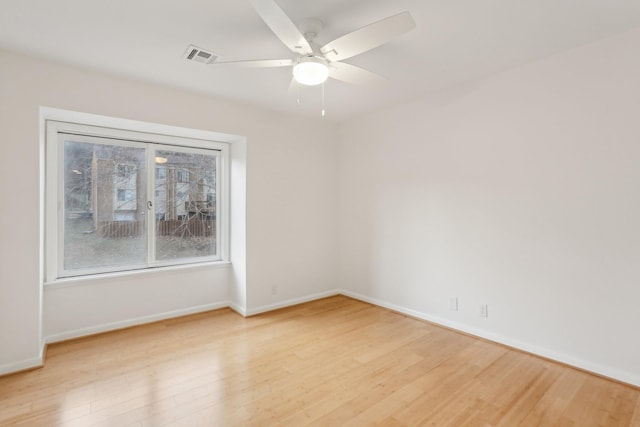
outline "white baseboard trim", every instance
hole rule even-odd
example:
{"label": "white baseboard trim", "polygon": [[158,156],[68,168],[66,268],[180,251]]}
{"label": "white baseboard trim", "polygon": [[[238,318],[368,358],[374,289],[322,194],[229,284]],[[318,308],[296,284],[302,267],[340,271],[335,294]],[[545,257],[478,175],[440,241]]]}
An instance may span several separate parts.
{"label": "white baseboard trim", "polygon": [[[243,315],[246,317],[255,315],[271,311],[296,305],[312,301],[337,295],[341,293],[339,290],[330,290],[332,291],[327,291],[287,300],[272,304],[261,306],[254,308],[245,309]],[[234,309],[235,310],[242,314],[241,311]]]}
{"label": "white baseboard trim", "polygon": [[247,317],[247,314],[246,307],[243,307],[238,305],[234,303],[231,303],[229,306],[232,310],[244,317]]}
{"label": "white baseboard trim", "polygon": [[470,326],[400,306],[378,299],[354,292],[344,290],[340,290],[339,293],[346,296],[416,318],[423,320],[497,343],[535,355],[571,366],[589,372],[640,388],[640,376],[631,373],[577,358],[545,348],[534,345]]}
{"label": "white baseboard trim", "polygon": [[[48,336],[44,340],[47,344],[153,322],[228,307],[245,317],[267,312],[341,294],[345,296],[452,329],[565,364],[573,367],[635,386],[640,388],[640,376],[635,374],[580,359],[545,348],[456,322],[397,305],[386,301],[350,291],[337,289],[286,300],[276,303],[248,309],[227,301],[199,306],[167,312],[65,332]],[[39,357],[18,362],[0,365],[0,375],[12,373],[43,366],[44,359],[43,348]]]}
{"label": "white baseboard trim", "polygon": [[7,363],[9,364],[0,365],[0,376],[6,375],[18,372],[32,369],[41,367],[45,364],[42,357],[38,357],[17,362]]}
{"label": "white baseboard trim", "polygon": [[56,334],[49,335],[45,337],[45,342],[48,344],[111,331],[177,317],[230,307],[230,301],[223,301],[223,302],[208,304],[160,313],[126,320],[103,324],[75,330],[68,331]]}

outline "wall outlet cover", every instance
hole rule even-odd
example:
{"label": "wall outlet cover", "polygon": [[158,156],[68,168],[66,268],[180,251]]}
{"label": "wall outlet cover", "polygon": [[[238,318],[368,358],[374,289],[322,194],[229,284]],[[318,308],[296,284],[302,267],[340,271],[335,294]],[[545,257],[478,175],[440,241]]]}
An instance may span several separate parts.
{"label": "wall outlet cover", "polygon": [[480,304],[479,309],[479,313],[481,317],[488,317],[488,308],[487,304]]}

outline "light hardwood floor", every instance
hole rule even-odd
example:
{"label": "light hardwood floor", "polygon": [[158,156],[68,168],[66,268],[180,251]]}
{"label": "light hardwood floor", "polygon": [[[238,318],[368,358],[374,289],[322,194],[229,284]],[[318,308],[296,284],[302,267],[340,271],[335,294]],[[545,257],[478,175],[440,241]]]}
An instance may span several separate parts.
{"label": "light hardwood floor", "polygon": [[152,324],[49,346],[45,368],[0,378],[0,425],[56,426],[305,426],[402,426],[407,425],[456,426],[640,426],[640,390],[494,344],[448,330],[351,299],[338,296],[245,319],[227,309]]}

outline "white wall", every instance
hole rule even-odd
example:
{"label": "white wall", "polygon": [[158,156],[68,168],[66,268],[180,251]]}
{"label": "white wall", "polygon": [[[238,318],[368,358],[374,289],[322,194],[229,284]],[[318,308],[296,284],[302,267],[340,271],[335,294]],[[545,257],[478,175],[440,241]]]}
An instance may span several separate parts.
{"label": "white wall", "polygon": [[[640,345],[635,327],[640,323],[640,225],[639,120],[640,31],[635,31],[531,64],[472,84],[349,122],[338,131],[334,125],[265,111],[186,92],[58,65],[0,51],[0,128],[3,132],[0,177],[0,325],[0,373],[36,364],[40,355],[40,340],[47,335],[56,336],[229,302],[241,312],[252,313],[329,293],[340,287],[353,295],[640,385]],[[156,276],[146,275],[113,283],[97,280],[91,285],[41,289],[39,273],[39,196],[38,107],[43,106],[247,136],[247,143],[233,146],[235,167],[231,181],[246,182],[246,199],[232,201],[240,211],[246,210],[246,223],[232,219],[232,230],[240,243],[231,247],[234,268]],[[458,296],[461,311],[448,311],[448,298]],[[477,305],[489,304],[489,318],[478,318]],[[188,291],[178,285],[190,281]],[[44,312],[44,333],[39,313]]]}
{"label": "white wall", "polygon": [[[470,332],[545,355],[638,385],[640,379],[640,182],[640,29],[512,70],[457,89],[433,95],[342,125],[340,152],[340,283],[353,295]],[[449,297],[459,297],[459,312],[448,311]],[[489,318],[478,317],[480,303],[488,304]]]}
{"label": "white wall", "polygon": [[[34,365],[40,356],[41,338],[61,338],[81,333],[182,312],[231,303],[241,312],[252,312],[290,300],[309,298],[335,288],[335,255],[337,219],[335,213],[327,214],[335,204],[337,128],[334,124],[283,115],[183,91],[36,60],[0,50],[0,128],[2,132],[2,156],[0,160],[0,192],[3,196],[0,220],[0,373]],[[164,274],[133,275],[122,280],[94,280],[86,285],[48,288],[43,293],[39,271],[40,223],[38,127],[40,106],[245,136],[247,145],[232,146],[232,186],[246,180],[246,199],[232,201],[240,211],[246,208],[247,218],[232,218],[232,262],[232,268],[181,270]],[[278,295],[271,295],[271,286],[278,285]],[[40,312],[44,313],[41,331]]]}
{"label": "white wall", "polygon": [[[281,119],[274,115],[270,121],[261,126],[260,138],[267,140],[270,144],[255,144],[249,137],[249,151],[247,155],[248,182],[247,187],[247,235],[248,239],[247,258],[248,263],[247,276],[247,309],[250,314],[285,305],[303,295],[315,298],[332,292],[337,286],[337,160],[337,126],[332,126],[328,129],[294,117]],[[277,295],[272,295],[273,286],[277,286]],[[314,143],[303,143],[310,138]]]}
{"label": "white wall", "polygon": [[229,306],[229,288],[232,282],[232,268],[226,265],[219,267],[206,266],[178,269],[170,269],[141,274],[126,274],[119,277],[112,276],[67,282],[63,285],[48,285],[44,287],[43,335],[47,342],[53,342],[174,316]]}

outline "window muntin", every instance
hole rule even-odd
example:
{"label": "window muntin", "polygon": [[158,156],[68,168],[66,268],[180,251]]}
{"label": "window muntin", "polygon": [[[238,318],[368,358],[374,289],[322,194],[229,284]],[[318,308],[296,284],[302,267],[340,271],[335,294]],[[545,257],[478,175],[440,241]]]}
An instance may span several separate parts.
{"label": "window muntin", "polygon": [[[108,129],[54,122],[46,122],[52,128],[47,137],[47,188],[57,181],[55,195],[52,199],[47,191],[47,216],[56,218],[47,220],[47,280],[88,274],[127,270],[223,259],[220,208],[217,202],[221,189],[221,163],[225,158],[226,144],[210,142],[216,149],[193,148],[186,146],[192,140],[176,137],[176,144],[166,144],[174,140],[165,136],[158,137],[163,144],[154,142],[156,135],[125,131],[116,131],[116,138],[96,134],[110,133]],[[79,127],[83,132],[66,132],[61,129]],[[205,140],[193,140],[196,147],[207,145]],[[174,221],[173,228],[165,226],[170,217]],[[131,139],[123,138],[123,134],[131,135]],[[171,180],[172,169],[176,172]]]}

